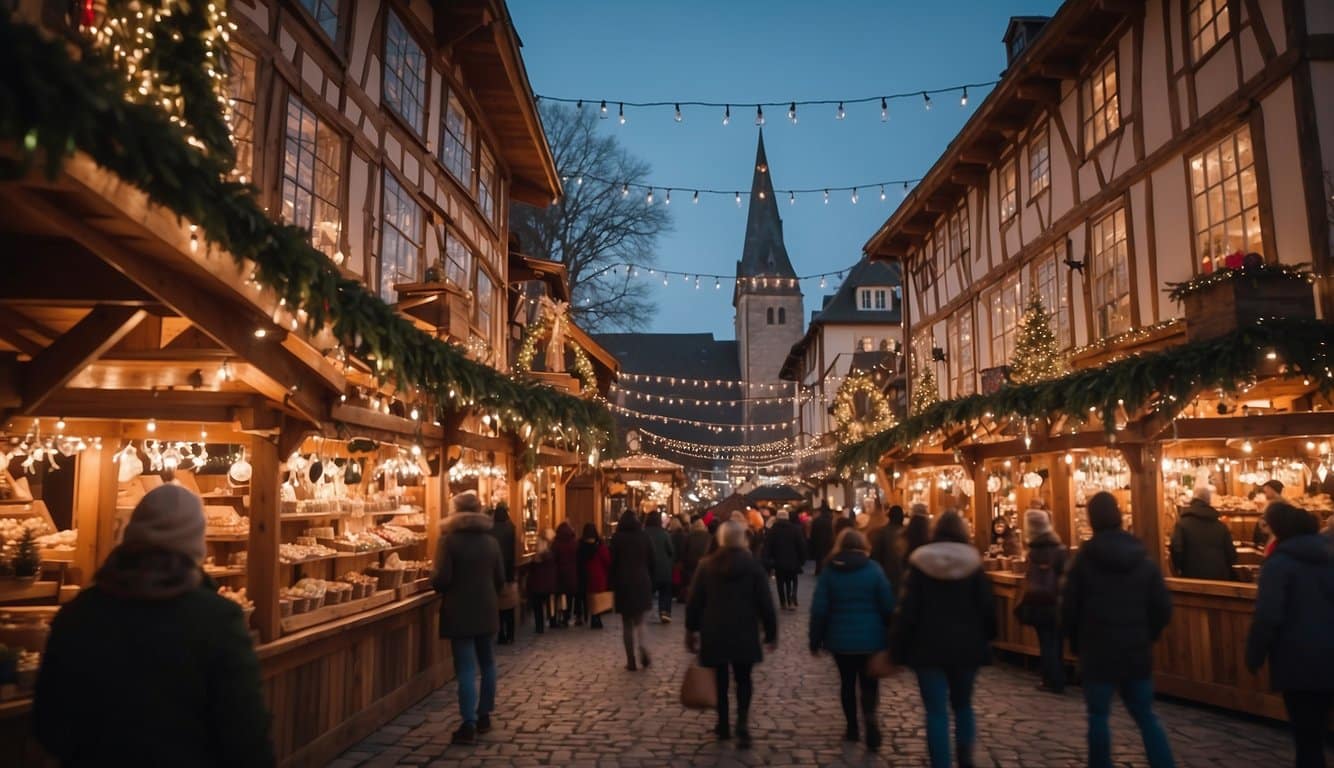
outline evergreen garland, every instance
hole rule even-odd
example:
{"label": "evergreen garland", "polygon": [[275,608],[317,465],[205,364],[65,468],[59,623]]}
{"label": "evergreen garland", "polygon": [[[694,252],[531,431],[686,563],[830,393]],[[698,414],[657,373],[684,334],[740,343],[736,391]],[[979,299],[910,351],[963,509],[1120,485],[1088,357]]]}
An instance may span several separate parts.
{"label": "evergreen garland", "polygon": [[[0,176],[20,177],[40,154],[48,174],[54,177],[71,151],[79,150],[147,195],[151,202],[197,225],[203,237],[252,269],[253,279],[291,307],[305,310],[308,333],[329,328],[351,354],[374,363],[383,381],[428,392],[442,408],[482,407],[510,412],[547,434],[555,427],[578,432],[590,443],[603,443],[615,427],[606,405],[560,393],[549,387],[517,380],[468,358],[464,350],[421,331],[356,280],[345,278],[327,256],[311,247],[309,231],[272,221],[255,199],[253,187],[229,179],[231,153],[219,151],[202,152],[189,143],[193,133],[208,133],[204,146],[217,147],[216,123],[197,119],[188,127],[155,106],[127,99],[124,73],[101,49],[82,43],[76,59],[67,40],[47,40],[31,25],[13,22],[8,13],[0,10],[0,139],[23,149],[22,162],[0,159]],[[183,46],[179,57],[163,49],[154,60],[164,70],[179,71],[197,66],[196,47]],[[219,109],[217,104],[201,97],[193,99],[193,111]],[[143,2],[145,14],[159,6]]]}
{"label": "evergreen garland", "polygon": [[1051,315],[1046,310],[1040,298],[1033,297],[1019,323],[1019,330],[1009,370],[1009,381],[1018,384],[1028,384],[1057,377],[1063,372],[1063,364],[1057,349],[1057,339],[1050,326]]}
{"label": "evergreen garland", "polygon": [[935,378],[932,364],[928,362],[919,367],[918,375],[913,385],[909,410],[911,416],[916,416],[925,412],[939,402],[939,389]]}
{"label": "evergreen garland", "polygon": [[[1261,281],[1275,280],[1312,283],[1315,279],[1305,264],[1272,264],[1260,261],[1256,263],[1244,263],[1240,266],[1219,268],[1211,272],[1200,275],[1190,280],[1176,283],[1168,283],[1168,297],[1179,304],[1189,295],[1223,283],[1230,280],[1247,280],[1254,286]],[[1259,259],[1259,255],[1252,255],[1255,259]]]}
{"label": "evergreen garland", "polygon": [[[840,445],[852,444],[870,435],[879,433],[893,426],[894,415],[888,398],[872,375],[860,372],[849,375],[840,386],[836,393],[833,408],[835,424],[835,437]],[[860,394],[866,397],[866,412],[858,415],[856,405],[856,397]]]}

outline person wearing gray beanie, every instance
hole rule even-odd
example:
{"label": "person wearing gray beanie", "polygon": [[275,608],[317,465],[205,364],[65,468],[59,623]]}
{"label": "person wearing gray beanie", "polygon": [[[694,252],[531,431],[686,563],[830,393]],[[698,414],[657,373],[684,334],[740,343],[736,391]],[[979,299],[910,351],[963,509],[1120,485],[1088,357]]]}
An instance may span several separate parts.
{"label": "person wearing gray beanie", "polygon": [[274,766],[275,756],[269,733],[269,716],[262,694],[259,665],[241,607],[218,594],[218,587],[199,567],[205,556],[205,520],[199,496],[180,486],[167,484],[148,492],[134,509],[120,545],[111,552],[90,585],[59,611],[52,623],[33,703],[34,731],[39,742],[63,766],[120,765],[183,765]]}

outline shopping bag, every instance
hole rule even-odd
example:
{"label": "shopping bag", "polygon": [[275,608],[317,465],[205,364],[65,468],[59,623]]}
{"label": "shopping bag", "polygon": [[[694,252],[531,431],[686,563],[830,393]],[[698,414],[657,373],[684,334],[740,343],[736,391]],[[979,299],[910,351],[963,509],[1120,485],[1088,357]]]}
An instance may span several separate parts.
{"label": "shopping bag", "polygon": [[689,709],[711,710],[717,708],[717,693],[715,673],[713,669],[700,666],[693,661],[686,671],[682,684],[680,698],[682,706]]}
{"label": "shopping bag", "polygon": [[591,593],[588,596],[589,615],[596,616],[609,613],[613,610],[614,604],[614,596],[612,592],[608,591]]}
{"label": "shopping bag", "polygon": [[866,664],[865,672],[869,677],[876,678],[885,678],[890,677],[898,673],[901,669],[893,664],[888,650],[881,650],[871,655]]}
{"label": "shopping bag", "polygon": [[519,604],[519,592],[517,582],[508,582],[498,596],[498,609],[503,611],[517,608]]}

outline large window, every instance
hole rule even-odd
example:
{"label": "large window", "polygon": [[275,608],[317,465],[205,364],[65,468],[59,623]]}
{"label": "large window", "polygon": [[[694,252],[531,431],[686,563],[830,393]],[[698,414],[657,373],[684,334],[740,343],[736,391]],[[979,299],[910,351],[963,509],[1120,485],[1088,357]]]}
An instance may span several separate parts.
{"label": "large window", "polygon": [[1120,127],[1119,104],[1115,55],[1111,55],[1091,74],[1081,89],[1081,95],[1083,114],[1083,146],[1086,153],[1091,151]]}
{"label": "large window", "polygon": [[301,4],[313,17],[319,26],[331,40],[336,38],[338,29],[337,6],[338,0],[300,0]]}
{"label": "large window", "polygon": [[424,237],[422,208],[398,182],[387,169],[383,174],[384,182],[383,207],[383,225],[379,277],[380,297],[389,302],[398,301],[393,286],[401,282],[417,282],[421,277],[421,255]]}
{"label": "large window", "polygon": [[486,147],[481,149],[481,161],[478,176],[478,188],[477,197],[479,208],[487,220],[491,222],[495,222],[497,182],[495,161]]}
{"label": "large window", "polygon": [[474,127],[457,95],[450,93],[444,110],[440,151],[441,161],[455,179],[471,192],[473,163]]}
{"label": "large window", "polygon": [[1069,300],[1069,290],[1064,265],[1066,251],[1064,240],[1058,245],[1052,246],[1034,260],[1031,266],[1027,293],[1028,297],[1036,296],[1042,300],[1044,307],[1052,316],[1050,322],[1053,331],[1057,339],[1058,347],[1062,349],[1068,348],[1071,344]]}
{"label": "large window", "polygon": [[425,55],[422,48],[408,30],[395,12],[389,11],[387,19],[383,84],[384,102],[396,112],[419,136],[424,130],[424,108],[427,68]]}
{"label": "large window", "polygon": [[289,96],[286,122],[282,187],[282,216],[285,221],[312,230],[312,245],[332,257],[340,249],[341,215],[339,208],[342,151],[341,138],[294,94]]}
{"label": "large window", "polygon": [[469,285],[473,259],[472,253],[468,246],[453,231],[446,233],[446,252],[445,275],[447,280],[465,291]]}
{"label": "large window", "polygon": [[1196,249],[1202,271],[1208,273],[1221,266],[1225,258],[1232,253],[1262,252],[1262,239],[1258,204],[1258,195],[1252,143],[1248,127],[1243,127],[1190,159]]}
{"label": "large window", "polygon": [[477,284],[475,295],[476,324],[485,336],[486,343],[489,345],[493,343],[494,335],[493,321],[495,298],[494,284],[485,270],[478,268],[477,273]]}
{"label": "large window", "polygon": [[233,44],[229,50],[229,73],[228,82],[231,111],[231,126],[236,156],[235,172],[241,182],[253,181],[254,153],[254,120],[256,105],[256,75],[257,65],[255,57],[239,45]]}
{"label": "large window", "polygon": [[1029,164],[1030,188],[1029,193],[1031,198],[1050,187],[1050,168],[1049,137],[1047,129],[1043,128],[1030,139],[1028,156]]}
{"label": "large window", "polygon": [[989,321],[991,360],[991,366],[1008,365],[1017,337],[1018,320],[1022,312],[1022,286],[1019,273],[1014,273],[1004,279],[1001,285],[994,289],[986,296],[985,303]]}
{"label": "large window", "polygon": [[964,257],[970,251],[969,242],[970,237],[967,204],[961,201],[949,218],[948,227],[949,249],[951,263]]}
{"label": "large window", "polygon": [[1094,315],[1094,332],[1097,338],[1105,338],[1128,330],[1131,326],[1131,312],[1129,274],[1129,264],[1125,212],[1122,207],[1093,222],[1091,226],[1092,272],[1092,299]]}
{"label": "large window", "polygon": [[1208,54],[1229,31],[1229,19],[1228,0],[1188,0],[1188,8],[1187,19],[1193,60],[1198,61]]}
{"label": "large window", "polygon": [[948,352],[948,362],[951,380],[950,387],[950,397],[957,397],[975,392],[976,378],[973,345],[973,316],[971,307],[965,307],[952,314],[947,320]]}
{"label": "large window", "polygon": [[1004,222],[1012,218],[1017,213],[1018,200],[1017,168],[1013,158],[1003,164],[1000,174],[1000,184],[1001,188],[1000,201],[1000,220]]}

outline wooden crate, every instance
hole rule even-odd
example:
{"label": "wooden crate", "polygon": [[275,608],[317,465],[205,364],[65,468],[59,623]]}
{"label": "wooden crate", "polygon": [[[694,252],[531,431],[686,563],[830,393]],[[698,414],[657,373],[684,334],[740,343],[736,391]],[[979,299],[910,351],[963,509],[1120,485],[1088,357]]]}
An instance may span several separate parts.
{"label": "wooden crate", "polygon": [[1192,342],[1216,338],[1253,324],[1261,318],[1315,319],[1313,287],[1305,281],[1277,278],[1234,277],[1186,295],[1183,301],[1187,340]]}

